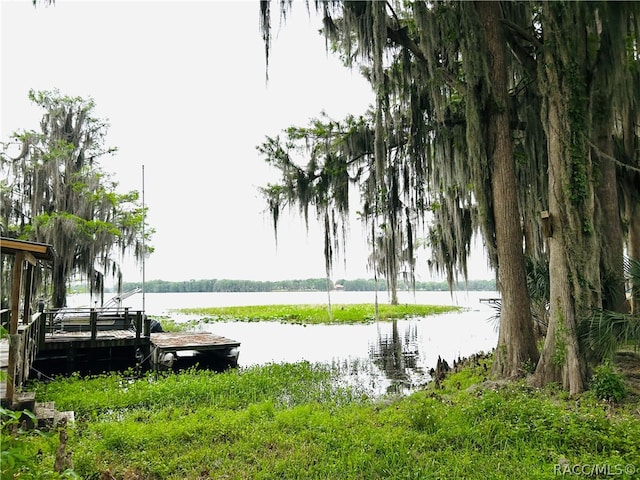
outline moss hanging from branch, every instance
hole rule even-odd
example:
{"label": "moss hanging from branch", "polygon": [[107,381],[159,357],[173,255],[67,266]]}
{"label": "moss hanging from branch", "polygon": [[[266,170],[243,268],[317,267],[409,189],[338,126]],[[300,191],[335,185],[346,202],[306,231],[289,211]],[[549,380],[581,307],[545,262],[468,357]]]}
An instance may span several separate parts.
{"label": "moss hanging from branch", "polygon": [[[15,158],[6,153],[1,154],[2,170],[7,173],[7,189],[1,190],[2,204],[8,207],[3,213],[2,225],[8,235],[29,240],[52,244],[57,254],[53,271],[53,307],[64,306],[66,301],[66,284],[72,275],[79,274],[87,280],[93,293],[94,287],[102,288],[104,275],[114,271],[119,276],[119,261],[124,252],[132,248],[137,259],[142,258],[142,228],[144,217],[136,192],[121,194],[116,192],[117,184],[101,169],[97,159],[106,154],[114,153],[116,149],[104,149],[104,141],[108,125],[93,116],[94,102],[77,97],[64,96],[57,92],[31,92],[30,99],[45,111],[40,125],[41,133],[27,131],[17,134],[14,139],[22,144],[21,153]],[[154,232],[146,228],[147,236]]]}

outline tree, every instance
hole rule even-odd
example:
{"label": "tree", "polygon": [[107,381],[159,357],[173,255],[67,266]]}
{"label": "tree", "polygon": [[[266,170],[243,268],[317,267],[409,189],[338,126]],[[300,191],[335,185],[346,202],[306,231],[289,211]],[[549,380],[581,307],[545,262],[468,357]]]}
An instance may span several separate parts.
{"label": "tree", "polygon": [[499,288],[502,296],[499,336],[493,367],[494,374],[505,377],[518,375],[523,367],[537,363],[538,354],[533,333],[533,326],[529,296],[527,291],[525,261],[522,245],[523,232],[520,223],[521,217],[518,206],[517,182],[510,125],[507,64],[505,51],[506,47],[501,23],[502,15],[499,2],[478,2],[474,5],[486,39],[485,64],[491,69],[483,75],[489,76],[491,92],[487,96],[485,109],[487,121],[484,143],[491,166],[492,200],[498,263]]}
{"label": "tree", "polygon": [[[267,162],[282,172],[280,182],[260,189],[269,206],[277,235],[277,224],[281,211],[286,207],[298,206],[301,215],[308,223],[310,210],[314,210],[317,220],[324,225],[325,254],[327,273],[329,278],[334,260],[338,256],[347,233],[347,218],[350,206],[351,188],[355,186],[366,193],[367,199],[359,210],[360,215],[371,230],[369,241],[373,252],[370,258],[370,266],[376,275],[380,274],[386,279],[393,303],[397,303],[397,276],[400,271],[412,271],[414,263],[413,243],[414,239],[412,234],[405,235],[404,226],[411,228],[411,209],[395,207],[394,222],[388,222],[383,207],[378,203],[390,203],[401,206],[400,197],[406,194],[405,187],[397,178],[391,181],[392,187],[390,192],[376,191],[374,144],[375,135],[370,116],[348,117],[341,122],[330,119],[324,114],[319,118],[313,119],[307,127],[290,127],[283,133],[284,137],[269,137],[257,148]],[[390,154],[395,154],[395,147],[389,147]]]}
{"label": "tree", "polygon": [[[474,228],[481,230],[492,264],[497,270],[504,301],[495,374],[509,377],[537,359],[532,332],[523,247],[531,265],[550,264],[550,318],[544,348],[533,380],[539,384],[560,380],[573,394],[585,388],[587,347],[579,343],[578,327],[589,319],[594,308],[621,308],[622,249],[625,236],[631,257],[636,256],[639,232],[637,174],[639,70],[638,3],[510,2],[442,2],[435,3],[323,2],[318,5],[324,15],[325,34],[349,65],[358,64],[371,81],[376,97],[370,130],[366,182],[360,182],[362,204],[370,222],[379,217],[382,225],[401,226],[388,231],[392,246],[374,256],[380,264],[398,265],[402,245],[411,245],[416,220],[430,215],[429,238],[435,269],[444,271],[451,283],[457,271],[465,275],[469,242]],[[268,51],[270,15],[268,2],[262,2],[264,36]],[[544,210],[551,213],[551,229],[545,229],[539,213]],[[627,229],[620,228],[624,217]]]}
{"label": "tree", "polygon": [[311,209],[315,210],[316,217],[325,227],[324,243],[326,272],[329,278],[335,255],[345,232],[340,228],[349,209],[349,184],[355,179],[350,176],[353,172],[351,156],[359,158],[366,154],[366,138],[369,134],[367,125],[362,118],[349,117],[341,124],[325,117],[312,120],[310,127],[291,127],[286,131],[284,141],[279,137],[268,137],[257,149],[264,157],[265,161],[282,172],[282,179],[279,184],[267,186],[261,190],[268,203],[268,207],[273,219],[276,236],[280,214],[284,208],[298,206],[300,213],[307,223]]}
{"label": "tree", "polygon": [[[615,135],[614,115],[607,104],[609,95],[617,88],[630,95],[623,102],[637,103],[638,92],[626,90],[628,63],[613,65],[609,58],[617,52],[635,51],[635,69],[637,65],[638,30],[637,26],[638,5],[544,2],[543,7],[543,26],[545,34],[544,62],[540,70],[540,82],[545,102],[543,112],[548,142],[549,178],[549,211],[552,222],[552,231],[549,238],[550,268],[550,320],[544,346],[533,381],[539,385],[554,381],[561,382],[572,393],[579,393],[584,387],[588,350],[579,343],[578,331],[581,323],[590,319],[593,310],[603,308],[602,278],[607,274],[622,278],[622,240],[619,230],[619,214],[614,202],[602,189],[616,191],[609,155],[609,138]],[[607,230],[606,237],[596,232],[599,218]],[[614,105],[621,99],[615,94]]]}
{"label": "tree", "polygon": [[[372,255],[377,270],[384,271],[388,287],[393,293],[398,278],[400,261],[407,262],[413,275],[413,250],[416,222],[423,222],[427,211],[436,218],[430,236],[436,269],[444,269],[451,284],[458,266],[466,278],[466,262],[473,229],[471,222],[475,202],[479,204],[477,223],[483,230],[499,273],[504,298],[499,346],[501,353],[496,362],[496,373],[509,377],[537,360],[525,275],[525,262],[521,246],[522,230],[519,223],[517,186],[510,134],[507,73],[500,22],[501,14],[497,4],[460,5],[440,4],[430,9],[417,2],[413,7],[414,18],[400,18],[393,9],[387,18],[385,2],[345,2],[339,12],[343,16],[334,21],[330,5],[323,3],[327,35],[343,49],[345,58],[351,58],[357,50],[361,62],[367,66],[376,100],[367,150],[371,159],[365,168],[369,173],[361,183],[364,218],[371,226],[370,244],[380,249]],[[468,31],[470,38],[459,38],[449,47],[432,39],[450,37]],[[376,223],[385,227],[382,235],[377,234]],[[475,50],[485,44],[489,46],[478,54]],[[419,37],[418,43],[411,38],[411,32]],[[483,16],[489,20],[484,24],[479,21]]]}
{"label": "tree", "polygon": [[[552,220],[552,233],[549,238],[550,292],[550,321],[541,357],[536,370],[535,382],[539,385],[558,380],[573,394],[584,390],[585,364],[578,345],[577,326],[581,308],[594,305],[593,300],[587,298],[588,292],[596,292],[593,275],[594,244],[593,225],[588,223],[593,220],[593,187],[587,149],[580,131],[586,128],[586,102],[584,80],[581,76],[585,52],[579,40],[567,43],[567,26],[563,21],[568,17],[560,11],[567,6],[546,4],[544,10],[544,26],[549,32],[545,39],[543,93],[546,100],[546,132],[548,140],[549,178],[549,213]],[[580,14],[577,29],[584,28],[584,18]],[[578,58],[575,65],[571,65],[571,59],[575,53]],[[579,261],[572,261],[566,253],[579,257]],[[575,110],[570,110],[567,98]]]}
{"label": "tree", "polygon": [[[628,43],[633,34],[629,27],[634,17],[633,12],[613,3],[605,3],[600,8],[606,15],[597,14],[596,25],[601,25],[599,34],[593,36],[593,43],[597,50],[590,69],[592,73],[590,101],[591,116],[593,120],[591,146],[592,155],[598,169],[597,200],[599,208],[596,231],[606,237],[601,242],[600,266],[604,308],[621,314],[626,313],[624,267],[624,237],[621,217],[624,211],[621,204],[623,190],[635,191],[637,196],[638,188],[630,189],[626,179],[632,171],[615,157],[625,158],[616,153],[616,143],[621,141],[617,126],[622,124],[622,115],[628,117],[629,113],[638,117],[637,106],[627,100],[634,97],[634,88],[640,88],[636,79],[634,83],[634,54],[628,50]],[[638,136],[628,135],[632,141]],[[618,187],[619,179],[622,186]],[[632,154],[626,163],[632,159]]]}
{"label": "tree", "polygon": [[62,96],[58,91],[31,91],[28,98],[45,111],[41,123],[41,132],[25,131],[13,134],[13,143],[20,145],[20,153],[11,157],[8,143],[0,158],[4,179],[0,187],[0,199],[2,206],[2,235],[52,244],[56,252],[52,275],[52,303],[55,308],[65,306],[67,282],[73,274],[79,274],[87,280],[92,291],[103,293],[103,275],[114,275],[121,281],[119,262],[126,251],[133,250],[134,258],[139,259],[148,252],[143,251],[143,231],[148,238],[153,232],[149,228],[143,229],[144,215],[137,191],[121,194],[116,191],[118,185],[101,168],[98,162],[100,156],[114,153],[116,149],[104,149],[104,140],[108,126],[104,121],[93,116],[94,102],[77,97]]}

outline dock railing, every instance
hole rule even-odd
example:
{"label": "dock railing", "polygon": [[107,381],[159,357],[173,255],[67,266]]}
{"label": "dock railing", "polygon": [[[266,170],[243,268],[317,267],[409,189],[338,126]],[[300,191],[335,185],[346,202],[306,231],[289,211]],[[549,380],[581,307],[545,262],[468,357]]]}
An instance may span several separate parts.
{"label": "dock railing", "polygon": [[[47,334],[61,334],[75,332],[90,332],[91,339],[95,340],[100,332],[114,330],[134,330],[137,338],[150,337],[151,321],[141,310],[132,311],[127,307],[125,308],[100,309],[90,308],[68,308],[45,312],[47,318],[45,330]],[[45,341],[46,336],[42,335],[41,342]]]}
{"label": "dock railing", "polygon": [[7,373],[5,394],[10,403],[13,402],[15,392],[19,390],[28,378],[31,367],[36,358],[40,344],[40,339],[44,330],[44,316],[40,313],[33,314],[27,324],[18,325],[16,334],[8,335]]}
{"label": "dock railing", "polygon": [[27,325],[18,325],[18,332],[20,341],[15,381],[16,386],[21,386],[27,380],[31,366],[35,360],[37,355],[40,342],[41,334],[44,330],[44,315],[39,312],[32,316],[31,320]]}
{"label": "dock railing", "polygon": [[90,340],[96,340],[100,332],[118,330],[134,330],[136,342],[141,342],[150,338],[151,320],[141,311],[131,311],[127,308],[109,310],[83,309],[65,310],[66,318],[60,315],[60,310],[39,312],[32,315],[28,323],[18,325],[16,334],[8,336],[7,369],[5,395],[0,395],[13,402],[15,392],[19,391],[29,376],[30,370],[36,359],[39,351],[45,344],[48,335],[63,334],[73,332],[90,332]]}

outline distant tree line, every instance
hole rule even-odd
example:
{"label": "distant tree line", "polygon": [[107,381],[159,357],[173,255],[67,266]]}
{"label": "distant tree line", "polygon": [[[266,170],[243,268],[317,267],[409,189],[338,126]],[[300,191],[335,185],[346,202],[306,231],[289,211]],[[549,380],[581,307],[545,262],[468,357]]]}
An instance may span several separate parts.
{"label": "distant tree line", "polygon": [[[373,279],[357,279],[355,280],[338,280],[335,284],[336,286],[340,285],[344,291],[376,291],[376,281]],[[470,281],[458,283],[453,285],[453,290],[489,291],[497,290],[495,280],[468,280]],[[415,281],[415,291],[450,291],[447,281],[435,282],[423,282]],[[377,290],[386,291],[386,282],[383,280],[378,280]],[[398,286],[399,290],[412,290],[409,284],[403,286],[402,282],[398,282]]]}
{"label": "distant tree line", "polygon": [[[271,281],[235,280],[225,279],[210,279],[179,281],[153,280],[145,282],[145,291],[151,293],[186,292],[266,292],[289,291],[327,291],[327,280],[323,278],[313,278],[315,279]],[[376,280],[370,279],[357,279],[355,280],[340,280],[328,283],[332,289],[340,289],[346,291],[376,291]],[[496,289],[495,280],[471,280],[464,284],[459,284],[457,289],[492,291]],[[415,289],[419,291],[445,291],[450,290],[446,282],[416,282]],[[123,286],[125,291],[142,287],[142,282],[125,282]],[[386,291],[386,281],[377,281],[377,290]]]}

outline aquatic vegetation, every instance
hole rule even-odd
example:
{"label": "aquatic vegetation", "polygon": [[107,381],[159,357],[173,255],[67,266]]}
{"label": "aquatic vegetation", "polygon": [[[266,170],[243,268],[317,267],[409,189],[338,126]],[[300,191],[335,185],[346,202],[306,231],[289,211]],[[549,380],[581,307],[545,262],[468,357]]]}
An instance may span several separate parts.
{"label": "aquatic vegetation", "polygon": [[[228,321],[276,321],[288,323],[307,324],[330,324],[367,323],[375,320],[375,304],[336,304],[331,307],[331,316],[326,305],[272,305],[195,308],[185,308],[174,311],[180,314],[201,316],[205,322]],[[384,321],[396,318],[419,317],[451,312],[460,311],[460,307],[452,306],[404,304],[398,305],[383,304],[378,306],[378,319]]]}

